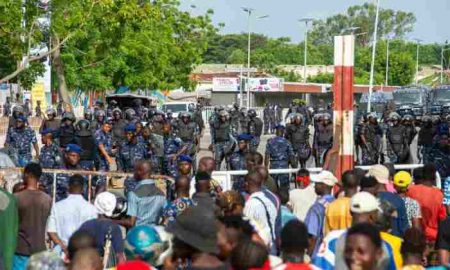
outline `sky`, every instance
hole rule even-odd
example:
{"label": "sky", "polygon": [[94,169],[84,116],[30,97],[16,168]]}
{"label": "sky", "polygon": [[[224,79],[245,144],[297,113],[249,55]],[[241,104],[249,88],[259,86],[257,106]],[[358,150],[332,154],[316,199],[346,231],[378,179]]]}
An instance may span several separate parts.
{"label": "sky", "polygon": [[[322,19],[335,14],[344,12],[349,6],[361,4],[365,2],[364,0],[180,0],[182,9],[188,10],[194,15],[204,14],[209,9],[215,10],[212,19],[214,24],[224,23],[225,27],[220,31],[223,33],[238,33],[247,31],[247,15],[242,11],[241,7],[250,7],[255,9],[255,16],[269,15],[268,18],[252,21],[252,32],[263,34],[272,37],[289,37],[295,42],[303,40],[305,28],[304,24],[298,23],[298,19],[308,17],[318,19]],[[412,39],[418,38],[422,40],[426,43],[442,43],[446,40],[450,40],[450,0],[380,0],[380,7],[411,12],[416,15],[417,21],[413,32],[406,37]]]}

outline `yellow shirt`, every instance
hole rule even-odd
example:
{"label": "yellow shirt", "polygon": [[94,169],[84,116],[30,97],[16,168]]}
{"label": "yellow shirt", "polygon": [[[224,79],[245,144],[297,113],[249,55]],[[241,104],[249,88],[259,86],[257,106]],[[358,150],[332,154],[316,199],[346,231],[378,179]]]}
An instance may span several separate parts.
{"label": "yellow shirt", "polygon": [[391,249],[392,249],[392,253],[394,257],[394,261],[397,269],[402,269],[403,263],[403,261],[402,256],[400,251],[402,243],[402,239],[398,237],[385,232],[381,232],[380,235],[383,241],[390,245]]}
{"label": "yellow shirt", "polygon": [[406,266],[405,266],[401,269],[404,270],[425,270],[425,268],[421,265],[408,265]]}
{"label": "yellow shirt", "polygon": [[351,227],[352,223],[352,217],[350,211],[350,198],[346,197],[342,197],[337,199],[330,203],[326,209],[325,218],[324,235],[327,235],[330,231],[347,229],[347,228]]}

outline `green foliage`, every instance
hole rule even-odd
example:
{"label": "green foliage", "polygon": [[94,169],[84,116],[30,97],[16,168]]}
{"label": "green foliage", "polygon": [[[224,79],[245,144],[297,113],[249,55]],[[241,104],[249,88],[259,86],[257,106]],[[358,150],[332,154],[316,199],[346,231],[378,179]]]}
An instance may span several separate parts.
{"label": "green foliage", "polygon": [[228,58],[227,57],[226,63],[231,64],[245,64],[247,59],[247,55],[243,50],[239,49],[235,49],[235,51],[234,49]]}
{"label": "green foliage", "polygon": [[330,73],[320,73],[314,76],[309,76],[307,81],[313,83],[329,83],[329,84],[333,83],[334,79],[334,74]]}
{"label": "green foliage", "polygon": [[293,71],[286,71],[276,67],[268,71],[272,74],[272,75],[277,77],[282,78],[287,82],[300,82],[301,80],[301,76],[297,74]]}

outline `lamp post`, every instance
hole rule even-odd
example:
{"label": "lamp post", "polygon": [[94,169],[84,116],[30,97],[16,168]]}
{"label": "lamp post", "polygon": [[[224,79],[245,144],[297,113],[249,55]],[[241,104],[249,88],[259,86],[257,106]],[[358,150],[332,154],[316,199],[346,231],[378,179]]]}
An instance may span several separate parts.
{"label": "lamp post", "polygon": [[304,58],[303,75],[303,81],[305,84],[307,80],[306,75],[307,57],[307,48],[308,30],[308,23],[314,20],[311,18],[303,18],[298,20],[298,21],[302,23],[303,21],[305,24],[305,31],[304,48]]}
{"label": "lamp post", "polygon": [[418,81],[419,67],[419,51],[420,43],[423,41],[420,39],[414,39],[416,42],[416,71],[415,80],[415,84],[418,85]]}
{"label": "lamp post", "polygon": [[[251,108],[250,107],[250,94],[249,81],[250,75],[251,55],[251,17],[254,10],[253,8],[243,7],[242,6],[242,10],[248,14],[247,28],[248,36],[248,44],[247,67],[247,79],[246,83],[247,97],[247,109]],[[261,16],[257,17],[257,19],[261,19],[269,17],[268,15],[263,15],[265,16]]]}
{"label": "lamp post", "polygon": [[376,53],[377,38],[378,28],[379,12],[380,4],[380,0],[377,0],[376,5],[376,13],[374,27],[373,39],[372,52],[372,56],[371,67],[369,83],[369,93],[367,111],[371,113],[371,99],[373,91],[374,70],[375,57]]}
{"label": "lamp post", "polygon": [[448,41],[446,41],[444,45],[441,48],[441,64],[440,81],[441,86],[443,83],[444,64],[444,52],[448,50],[450,50],[450,48],[444,48],[448,45]]}
{"label": "lamp post", "polygon": [[385,86],[388,86],[389,77],[389,56],[390,50],[389,52],[390,46],[390,36],[387,36],[386,41],[386,67],[385,82]]}

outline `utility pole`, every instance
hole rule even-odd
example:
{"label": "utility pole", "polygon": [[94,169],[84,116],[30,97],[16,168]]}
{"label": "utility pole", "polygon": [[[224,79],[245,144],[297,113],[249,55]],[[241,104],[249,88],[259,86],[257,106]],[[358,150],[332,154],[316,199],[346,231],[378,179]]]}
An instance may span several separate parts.
{"label": "utility pole", "polygon": [[306,71],[307,63],[307,52],[308,34],[308,23],[314,20],[311,18],[303,18],[297,21],[302,22],[306,23],[305,24],[305,29],[304,48],[304,57],[303,76],[303,82],[306,83],[307,81]]}
{"label": "utility pole", "polygon": [[372,56],[371,67],[369,83],[369,94],[368,101],[367,112],[371,113],[371,99],[373,91],[374,70],[375,57],[376,53],[377,38],[378,28],[379,12],[380,4],[380,0],[377,0],[376,5],[376,14],[374,26],[373,40],[372,51]]}
{"label": "utility pole", "polygon": [[422,40],[420,39],[413,39],[415,40],[417,45],[416,48],[416,71],[415,80],[415,84],[418,85],[418,81],[419,67],[419,52],[420,42],[422,42]]}

